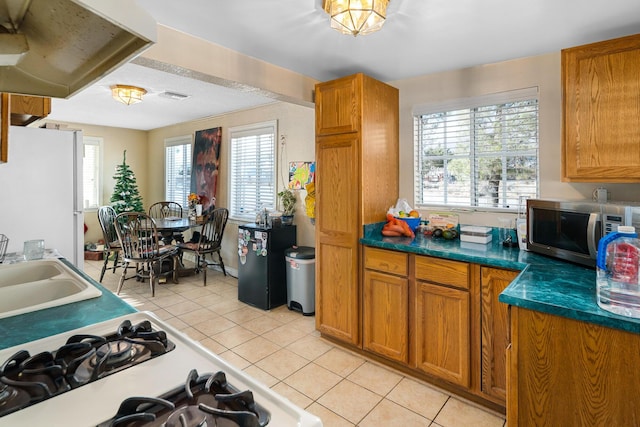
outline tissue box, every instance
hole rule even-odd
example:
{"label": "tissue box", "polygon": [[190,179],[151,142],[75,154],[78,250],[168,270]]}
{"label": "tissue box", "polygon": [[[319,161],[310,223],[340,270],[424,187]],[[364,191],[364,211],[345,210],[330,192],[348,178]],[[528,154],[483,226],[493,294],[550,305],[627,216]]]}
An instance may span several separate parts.
{"label": "tissue box", "polygon": [[460,229],[460,240],[463,242],[486,244],[492,241],[492,227],[474,226],[461,226]]}

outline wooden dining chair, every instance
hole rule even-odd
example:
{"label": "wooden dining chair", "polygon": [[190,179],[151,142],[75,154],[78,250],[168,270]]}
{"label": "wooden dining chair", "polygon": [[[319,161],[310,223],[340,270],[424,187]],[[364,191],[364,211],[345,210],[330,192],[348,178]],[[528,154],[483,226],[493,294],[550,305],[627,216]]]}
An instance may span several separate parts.
{"label": "wooden dining chair", "polygon": [[[116,291],[119,295],[125,280],[133,277],[140,278],[149,278],[152,298],[155,294],[155,287],[162,272],[162,262],[172,258],[173,264],[172,270],[174,283],[177,283],[178,249],[175,245],[161,245],[154,219],[142,212],[125,212],[116,216],[114,223],[122,251],[123,263],[123,271]],[[136,275],[126,278],[127,269],[132,262],[136,265]]]}
{"label": "wooden dining chair", "polygon": [[113,256],[113,273],[115,273],[117,267],[122,266],[118,263],[121,249],[114,222],[117,215],[114,209],[110,206],[103,206],[98,209],[97,216],[102,230],[104,243],[103,255],[104,259],[99,281],[102,282],[108,263],[109,257]]}
{"label": "wooden dining chair", "polygon": [[[219,265],[226,277],[226,272],[223,260],[220,252],[224,232],[228,217],[228,210],[225,208],[217,208],[207,215],[199,231],[200,235],[197,242],[186,242],[178,245],[181,251],[188,251],[193,252],[196,257],[196,273],[203,272],[203,278],[204,286],[206,286],[208,263],[206,260],[206,255],[210,254],[212,261],[212,265]],[[218,263],[213,258],[214,252],[218,257]]]}
{"label": "wooden dining chair", "polygon": [[[152,204],[149,208],[149,215],[153,218],[169,218],[174,217],[183,218],[183,208],[179,203],[170,201],[162,201]],[[184,238],[182,233],[174,233],[171,237],[174,241],[179,243],[184,242]]]}
{"label": "wooden dining chair", "polygon": [[160,201],[162,202],[157,202],[151,205],[149,209],[149,214],[152,218],[183,217],[183,208],[179,203],[170,201]]}

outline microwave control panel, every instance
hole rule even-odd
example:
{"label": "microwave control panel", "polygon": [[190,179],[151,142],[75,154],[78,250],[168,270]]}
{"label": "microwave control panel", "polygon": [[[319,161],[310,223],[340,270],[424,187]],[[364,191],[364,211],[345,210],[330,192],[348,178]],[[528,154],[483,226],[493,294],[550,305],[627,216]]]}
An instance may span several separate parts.
{"label": "microwave control panel", "polygon": [[610,232],[617,231],[619,225],[625,225],[624,216],[617,214],[603,214],[603,224],[604,234],[609,234]]}

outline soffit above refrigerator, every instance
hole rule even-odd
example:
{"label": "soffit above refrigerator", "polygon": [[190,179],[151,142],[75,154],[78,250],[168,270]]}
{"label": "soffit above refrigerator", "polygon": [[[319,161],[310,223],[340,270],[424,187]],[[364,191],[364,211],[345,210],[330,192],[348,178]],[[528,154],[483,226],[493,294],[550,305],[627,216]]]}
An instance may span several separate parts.
{"label": "soffit above refrigerator", "polygon": [[156,21],[132,0],[0,0],[0,92],[6,92],[48,97],[67,98],[132,59],[157,41]]}

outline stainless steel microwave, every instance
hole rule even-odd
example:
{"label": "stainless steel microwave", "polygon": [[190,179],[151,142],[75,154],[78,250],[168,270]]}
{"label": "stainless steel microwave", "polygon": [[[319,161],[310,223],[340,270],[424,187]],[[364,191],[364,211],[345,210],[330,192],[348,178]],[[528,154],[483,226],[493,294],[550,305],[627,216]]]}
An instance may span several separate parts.
{"label": "stainless steel microwave", "polygon": [[592,201],[568,201],[529,199],[527,203],[527,249],[534,252],[577,263],[588,266],[595,267],[595,262],[598,243],[601,237],[613,231],[617,231],[618,226],[623,225],[633,226],[640,231],[640,206],[627,202],[614,202],[600,203]]}

